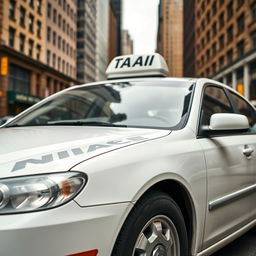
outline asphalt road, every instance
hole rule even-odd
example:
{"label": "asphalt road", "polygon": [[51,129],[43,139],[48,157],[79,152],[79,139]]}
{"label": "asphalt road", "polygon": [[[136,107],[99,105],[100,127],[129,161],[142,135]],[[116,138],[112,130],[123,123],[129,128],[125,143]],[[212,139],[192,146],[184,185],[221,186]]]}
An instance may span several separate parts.
{"label": "asphalt road", "polygon": [[233,242],[211,256],[256,256],[256,229],[253,229],[244,235]]}

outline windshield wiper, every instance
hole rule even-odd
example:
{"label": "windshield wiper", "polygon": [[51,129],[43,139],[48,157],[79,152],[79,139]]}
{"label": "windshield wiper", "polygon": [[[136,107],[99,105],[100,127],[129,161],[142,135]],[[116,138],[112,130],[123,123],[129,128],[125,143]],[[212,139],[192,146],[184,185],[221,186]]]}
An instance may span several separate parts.
{"label": "windshield wiper", "polygon": [[79,126],[99,126],[116,127],[127,127],[127,125],[117,124],[105,122],[99,121],[52,121],[45,124],[41,124],[44,125],[62,125]]}

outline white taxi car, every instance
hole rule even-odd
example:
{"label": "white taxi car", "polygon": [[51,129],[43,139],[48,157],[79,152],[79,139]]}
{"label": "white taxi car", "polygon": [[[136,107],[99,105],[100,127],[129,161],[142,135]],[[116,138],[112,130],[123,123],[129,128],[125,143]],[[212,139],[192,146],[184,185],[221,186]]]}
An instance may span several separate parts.
{"label": "white taxi car", "polygon": [[107,81],[72,87],[55,94],[40,102],[22,113],[0,128],[1,153],[0,166],[0,256],[172,256],[209,255],[256,225],[256,111],[251,104],[229,87],[210,79],[164,78],[168,73],[168,68],[163,58],[159,54],[136,56],[121,56],[114,59],[107,70],[108,77]]}

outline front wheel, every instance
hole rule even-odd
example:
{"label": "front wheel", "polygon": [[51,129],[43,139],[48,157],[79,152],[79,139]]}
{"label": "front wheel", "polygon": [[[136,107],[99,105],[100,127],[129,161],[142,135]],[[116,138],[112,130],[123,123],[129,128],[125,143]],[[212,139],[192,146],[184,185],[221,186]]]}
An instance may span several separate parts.
{"label": "front wheel", "polygon": [[159,192],[151,192],[139,201],[135,206],[125,223],[118,238],[113,251],[112,256],[188,256],[188,242],[186,228],[183,216],[178,206],[167,194]]}

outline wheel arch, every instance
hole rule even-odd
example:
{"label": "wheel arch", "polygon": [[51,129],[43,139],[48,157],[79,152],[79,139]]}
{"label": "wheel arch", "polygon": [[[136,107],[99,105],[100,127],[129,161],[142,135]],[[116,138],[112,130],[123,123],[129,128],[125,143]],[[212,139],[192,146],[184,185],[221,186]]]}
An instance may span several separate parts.
{"label": "wheel arch", "polygon": [[195,248],[193,247],[196,235],[196,213],[192,197],[189,192],[187,188],[180,182],[176,180],[170,179],[165,179],[157,182],[149,187],[138,195],[137,196],[133,206],[130,210],[125,219],[119,232],[118,236],[119,238],[120,233],[125,225],[126,221],[132,212],[135,206],[140,203],[141,200],[149,194],[153,192],[161,192],[166,194],[173,199],[180,209],[184,219],[187,231],[188,237],[188,249],[192,255]]}
{"label": "wheel arch", "polygon": [[196,228],[196,216],[194,204],[189,192],[185,187],[184,185],[177,181],[173,180],[163,180],[153,185],[147,190],[145,191],[143,195],[150,192],[151,191],[158,191],[163,192],[169,195],[176,203],[179,207],[183,215],[188,234],[189,249],[191,252],[191,247],[194,243],[193,242],[194,237]]}

